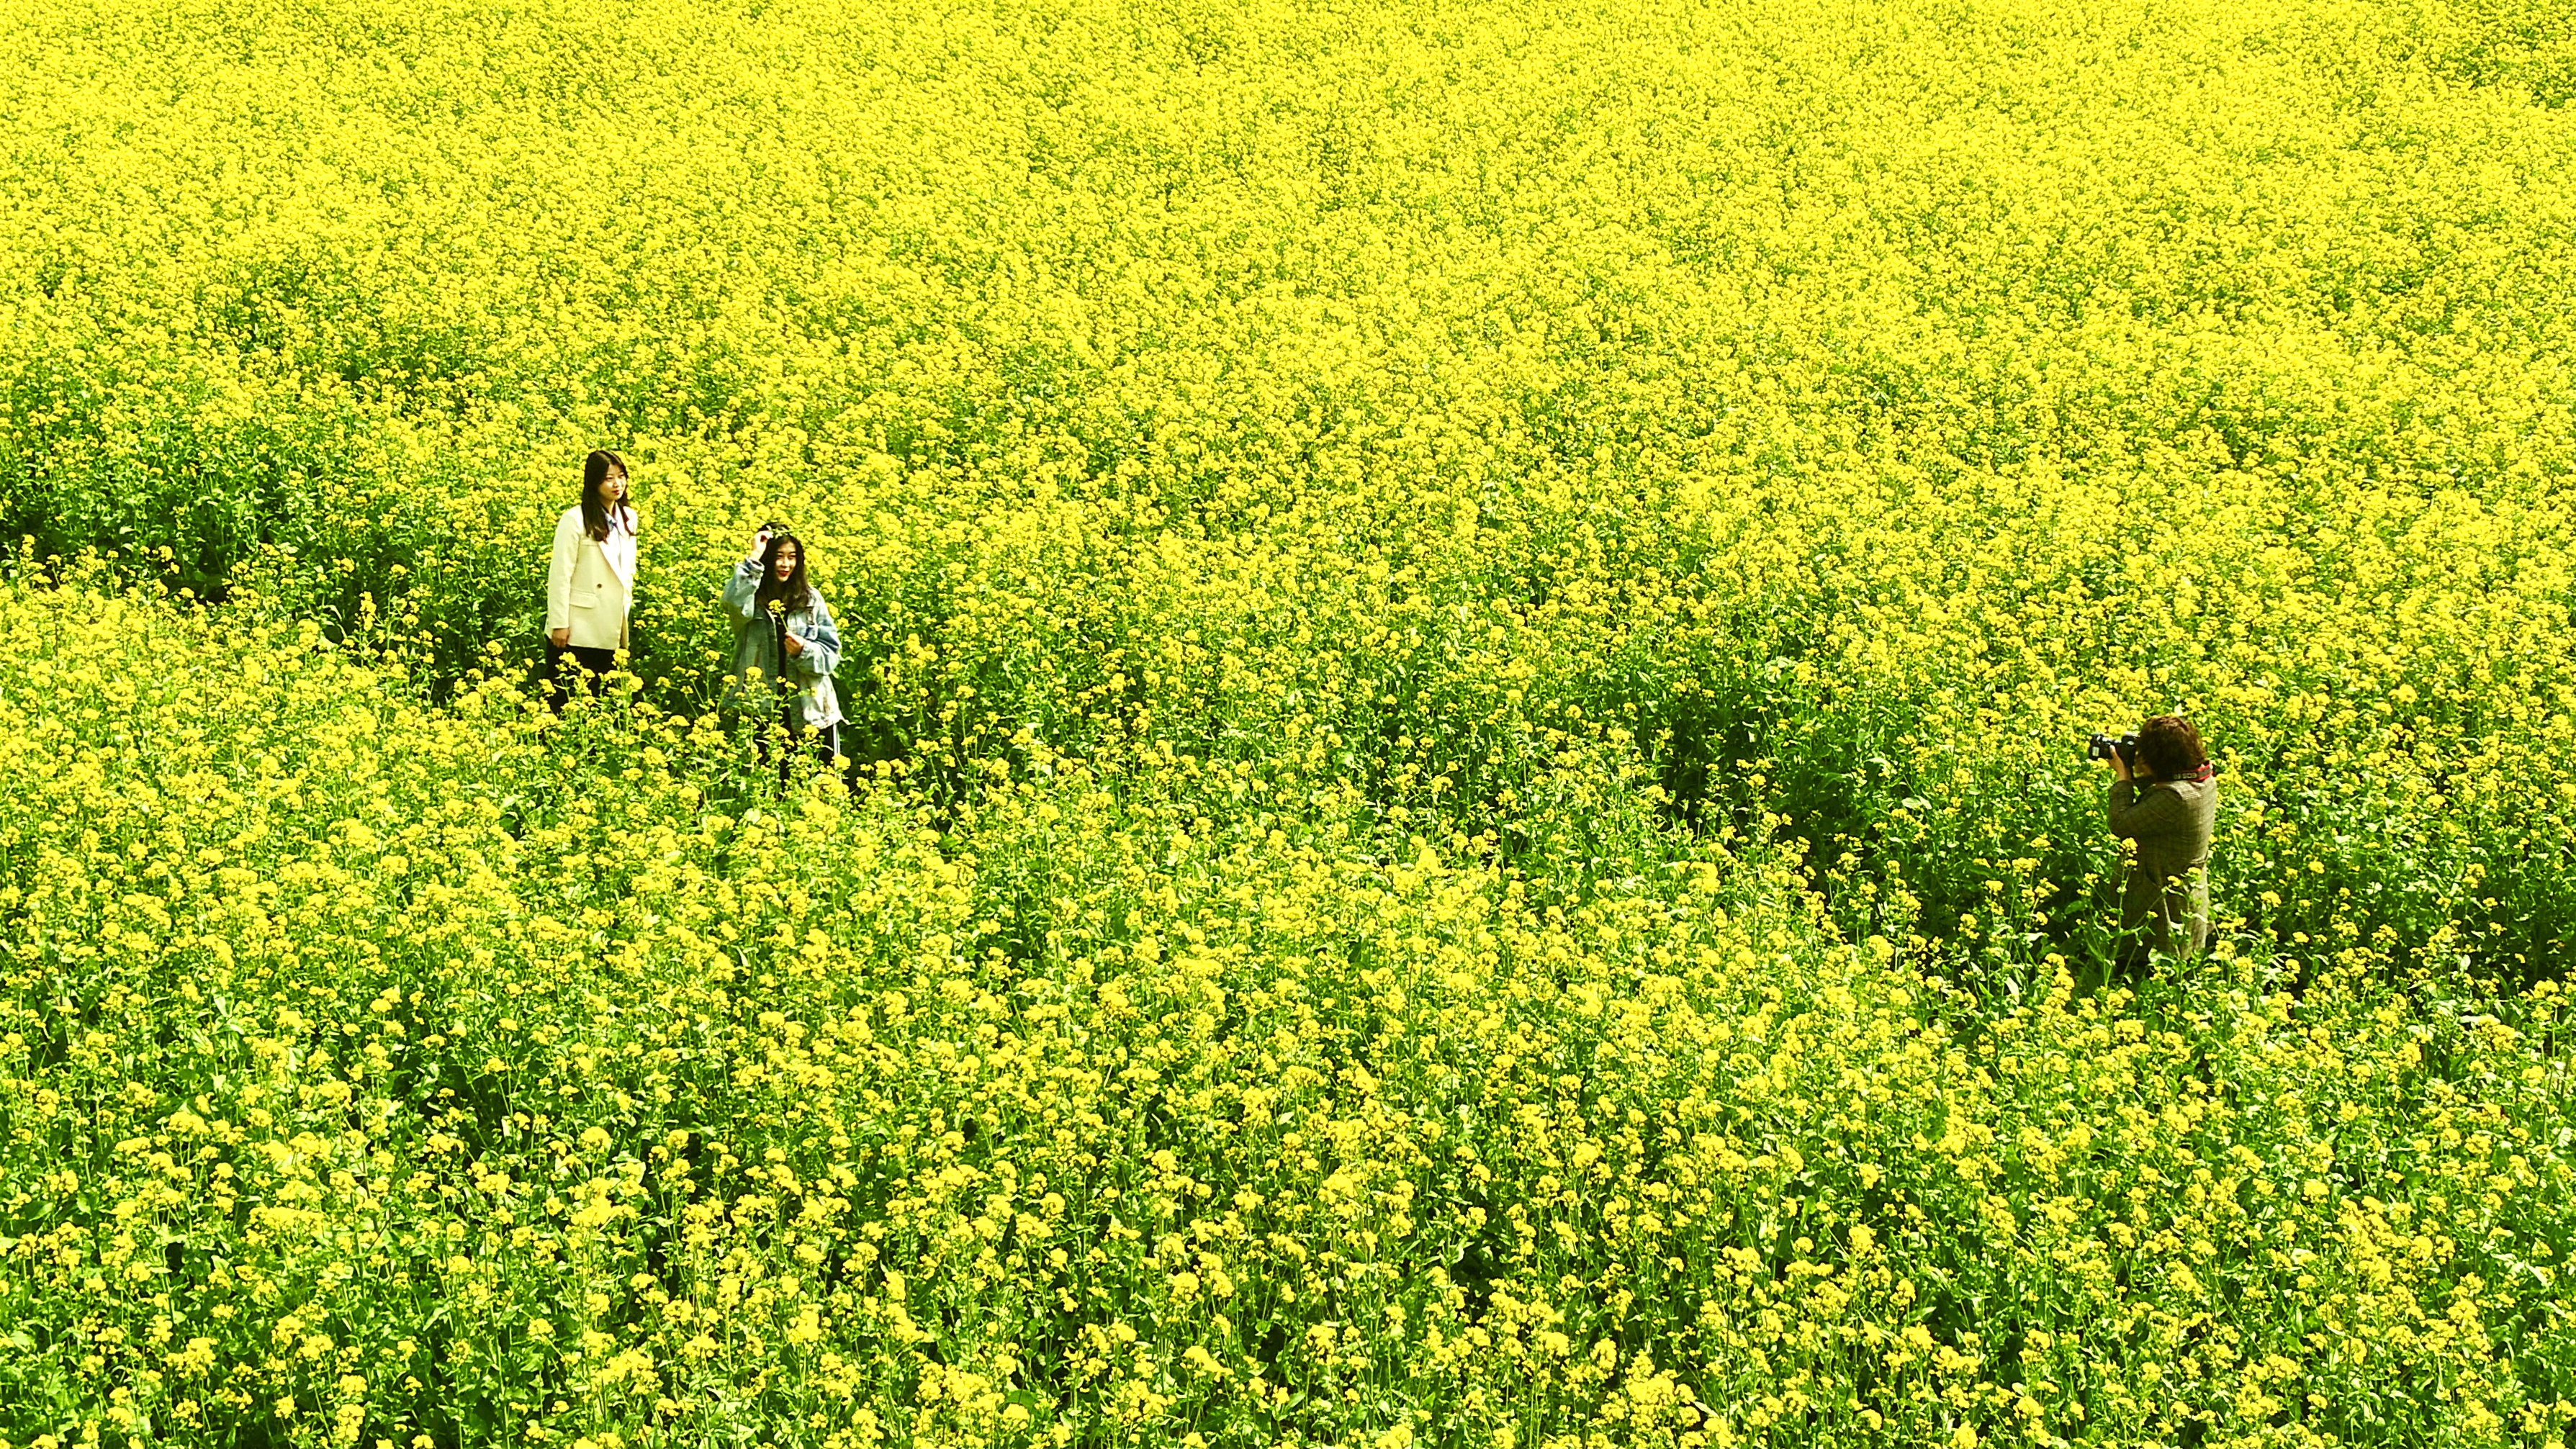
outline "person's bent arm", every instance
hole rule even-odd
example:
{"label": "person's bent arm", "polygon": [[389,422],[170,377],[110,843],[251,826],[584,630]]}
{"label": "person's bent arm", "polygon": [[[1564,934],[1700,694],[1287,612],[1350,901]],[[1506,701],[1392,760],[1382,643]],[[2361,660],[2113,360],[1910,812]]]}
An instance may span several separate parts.
{"label": "person's bent arm", "polygon": [[795,652],[791,667],[801,673],[814,678],[829,676],[836,671],[842,649],[841,639],[830,611],[818,595],[813,599],[810,628],[803,634],[804,648]]}
{"label": "person's bent arm", "polygon": [[581,514],[574,509],[560,518],[553,539],[547,586],[547,606],[545,629],[549,641],[558,648],[564,647],[569,638],[571,581],[581,536]]}
{"label": "person's bent arm", "polygon": [[747,559],[738,563],[723,590],[723,604],[729,615],[743,622],[758,621],[761,612],[757,597],[761,580],[762,566],[757,559]]}
{"label": "person's bent arm", "polygon": [[2116,837],[2131,839],[2183,830],[2190,826],[2190,807],[2173,791],[2143,787],[2128,778],[2111,783],[2106,793],[2106,811],[2109,827]]}

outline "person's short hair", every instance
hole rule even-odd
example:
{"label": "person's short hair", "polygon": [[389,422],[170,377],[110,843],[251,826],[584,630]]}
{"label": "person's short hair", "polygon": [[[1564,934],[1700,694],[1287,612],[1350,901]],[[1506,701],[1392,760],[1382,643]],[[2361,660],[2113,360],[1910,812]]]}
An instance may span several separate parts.
{"label": "person's short hair", "polygon": [[2138,731],[2138,752],[2158,778],[2175,779],[2195,774],[2207,761],[2204,745],[2195,727],[2186,719],[2177,715],[2164,715],[2147,719]]}

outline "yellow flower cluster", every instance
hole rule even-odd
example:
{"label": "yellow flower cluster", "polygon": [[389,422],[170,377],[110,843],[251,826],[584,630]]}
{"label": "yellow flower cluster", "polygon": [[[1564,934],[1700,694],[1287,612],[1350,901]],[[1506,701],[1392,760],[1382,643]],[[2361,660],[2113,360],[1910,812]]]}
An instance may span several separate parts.
{"label": "yellow flower cluster", "polygon": [[1789,816],[1846,922],[2029,957],[2085,928],[2088,802],[2062,765],[2071,737],[2174,706],[2198,716],[2261,815],[2230,818],[2243,918],[2284,944],[2357,938],[2530,971],[2576,945],[2551,864],[2518,844],[2569,832],[2567,801],[2529,788],[2568,754],[2565,319],[2568,30],[2535,8],[2196,3],[2146,17],[2108,6],[1550,12],[1268,11],[763,4],[759,10],[254,5],[213,20],[135,0],[12,10],[10,211],[0,225],[0,533],[48,553],[168,551],[175,583],[361,628],[372,604],[447,678],[536,646],[546,532],[593,445],[628,453],[647,520],[636,665],[666,705],[708,699],[724,630],[705,597],[755,521],[786,514],[846,623],[860,742],[965,788],[1034,739],[1081,756],[1141,740],[1191,758],[1281,758],[1497,834],[1568,738],[1636,765],[1694,827]]}
{"label": "yellow flower cluster", "polygon": [[[0,1449],[103,1443],[1467,1444],[2556,1442],[2576,1419],[2576,1348],[2554,1288],[2576,1234],[2560,976],[2576,941],[2576,521],[2571,521],[2576,31],[2543,5],[2272,1],[1277,6],[1256,0],[445,4],[0,0],[0,770]],[[2095,991],[2120,866],[2079,741],[2174,708],[2195,717],[2223,767],[2210,958]],[[843,630],[852,777],[777,787],[704,708],[729,651],[710,595],[756,522],[794,525]],[[593,446],[626,454],[645,523],[628,687],[554,725],[524,697],[549,532]]]}
{"label": "yellow flower cluster", "polygon": [[476,689],[439,709],[303,628],[84,589],[15,589],[0,600],[7,992],[0,994],[1,1436],[11,1441],[688,1443],[734,1433],[816,1444],[1138,1442],[1738,1443],[1780,1439],[2469,1439],[2563,1432],[2569,1341],[2552,1305],[2573,1175],[2558,991],[2546,984],[2479,1014],[2346,978],[2296,997],[2236,958],[2124,995],[1984,1006],[1878,939],[1840,942],[1780,863],[1703,847],[1580,891],[1494,863],[1491,844],[1366,836],[1359,793],[1302,815],[1208,812],[1210,787],[1055,760],[1041,777],[986,791],[974,824],[930,832],[905,791],[810,778],[784,794],[713,731],[643,707],[582,708],[558,726],[513,689]]}

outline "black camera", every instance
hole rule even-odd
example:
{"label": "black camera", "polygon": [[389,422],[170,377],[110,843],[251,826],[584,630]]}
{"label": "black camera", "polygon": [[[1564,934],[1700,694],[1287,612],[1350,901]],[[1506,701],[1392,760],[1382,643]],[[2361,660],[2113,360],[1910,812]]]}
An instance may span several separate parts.
{"label": "black camera", "polygon": [[2090,737],[2087,747],[2087,758],[2091,760],[2106,760],[2112,758],[2115,752],[2122,761],[2134,765],[2137,759],[2138,737],[2134,732],[2116,738],[2097,732]]}

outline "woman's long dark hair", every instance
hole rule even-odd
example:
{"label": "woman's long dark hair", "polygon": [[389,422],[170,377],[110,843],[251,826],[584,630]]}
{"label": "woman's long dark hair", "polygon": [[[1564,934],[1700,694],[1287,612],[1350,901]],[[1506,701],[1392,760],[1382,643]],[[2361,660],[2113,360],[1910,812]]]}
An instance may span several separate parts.
{"label": "woman's long dark hair", "polygon": [[[775,600],[786,610],[791,611],[810,607],[813,596],[807,577],[807,549],[793,533],[775,532],[771,537],[761,559],[761,580],[756,598],[757,604],[764,610]],[[788,579],[781,581],[774,576],[774,563],[777,553],[785,544],[796,547],[796,563]]]}
{"label": "woman's long dark hair", "polygon": [[619,454],[608,450],[594,450],[586,458],[581,506],[585,531],[594,540],[606,541],[611,528],[612,516],[600,490],[612,471],[628,480],[629,497],[621,503],[620,508],[631,508],[631,474]]}

